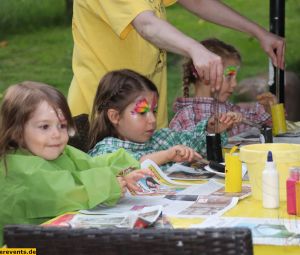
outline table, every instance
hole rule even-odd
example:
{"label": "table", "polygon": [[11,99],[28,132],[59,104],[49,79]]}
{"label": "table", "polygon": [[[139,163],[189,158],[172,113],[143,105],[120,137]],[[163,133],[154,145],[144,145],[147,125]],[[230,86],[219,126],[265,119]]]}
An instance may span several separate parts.
{"label": "table", "polygon": [[[239,201],[238,205],[223,215],[227,217],[244,217],[267,218],[284,219],[296,219],[300,220],[300,217],[293,215],[287,214],[286,209],[286,203],[281,201],[280,208],[276,209],[264,209],[260,201],[253,199],[251,196]],[[254,255],[300,255],[300,246],[282,246],[260,245],[254,245]],[[175,228],[188,228],[192,224],[196,224],[200,223],[204,220],[199,218],[191,219],[186,219],[170,218],[171,223],[173,224]]]}

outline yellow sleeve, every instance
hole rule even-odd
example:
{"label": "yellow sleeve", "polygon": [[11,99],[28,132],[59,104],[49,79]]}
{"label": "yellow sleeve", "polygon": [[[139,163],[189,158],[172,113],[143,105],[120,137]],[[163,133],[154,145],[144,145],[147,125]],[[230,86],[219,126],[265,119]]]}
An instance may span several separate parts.
{"label": "yellow sleeve", "polygon": [[125,39],[128,34],[133,28],[131,24],[132,20],[139,14],[145,11],[152,11],[153,9],[149,1],[141,0],[112,0],[107,1],[98,0],[101,6],[102,12],[102,17],[109,25],[112,29],[121,39]]}
{"label": "yellow sleeve", "polygon": [[166,6],[169,6],[177,2],[177,0],[163,0],[163,4]]}

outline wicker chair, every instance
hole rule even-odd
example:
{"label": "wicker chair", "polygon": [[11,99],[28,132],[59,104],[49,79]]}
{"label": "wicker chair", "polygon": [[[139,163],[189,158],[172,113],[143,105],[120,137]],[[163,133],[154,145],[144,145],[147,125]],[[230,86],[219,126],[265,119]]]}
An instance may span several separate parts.
{"label": "wicker chair", "polygon": [[88,142],[89,122],[89,118],[88,114],[80,114],[82,115],[74,116],[73,118],[76,128],[76,132],[75,136],[71,137],[70,138],[68,144],[81,150],[85,152],[89,151],[88,150]]}
{"label": "wicker chair", "polygon": [[4,240],[7,247],[22,248],[30,247],[37,249],[37,254],[50,255],[62,254],[66,255],[71,254],[82,254],[127,255],[139,255],[143,254],[152,255],[214,255],[218,254],[227,255],[248,255],[253,254],[251,231],[246,228],[218,228],[196,229],[156,229],[152,228],[148,229],[97,229],[93,228],[87,229],[76,229],[57,227],[42,226],[22,225],[9,225],[4,228]]}

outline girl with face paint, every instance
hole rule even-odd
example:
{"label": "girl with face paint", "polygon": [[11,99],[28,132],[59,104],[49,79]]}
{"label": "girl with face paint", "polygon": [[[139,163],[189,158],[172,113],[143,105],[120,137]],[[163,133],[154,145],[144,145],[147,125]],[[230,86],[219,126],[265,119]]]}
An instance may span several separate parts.
{"label": "girl with face paint", "polygon": [[[89,136],[90,140],[90,149],[89,154],[94,156],[116,151],[120,148],[124,148],[138,160],[142,161],[146,159],[150,159],[165,169],[175,162],[190,162],[201,158],[206,152],[206,131],[210,132],[214,132],[214,116],[210,120],[198,123],[194,129],[190,131],[178,132],[173,131],[167,128],[156,130],[156,115],[158,104],[158,92],[156,86],[147,78],[131,70],[124,69],[107,73],[100,82],[96,95],[93,106]],[[220,123],[218,132],[222,132],[232,125],[234,117],[223,114],[219,118]],[[222,137],[224,144],[226,140],[226,133]]]}
{"label": "girl with face paint", "polygon": [[[250,128],[250,126],[240,122],[244,118],[258,125],[271,126],[272,122],[270,112],[270,103],[276,103],[276,97],[270,93],[264,93],[258,96],[258,102],[249,104],[239,105],[229,102],[229,98],[234,92],[237,82],[236,78],[241,64],[241,57],[239,53],[234,47],[214,38],[200,42],[208,49],[221,57],[224,68],[224,75],[222,85],[217,97],[211,92],[210,84],[200,78],[190,58],[183,66],[183,88],[184,96],[176,99],[173,106],[175,116],[171,121],[169,127],[176,131],[193,129],[198,122],[210,118],[214,113],[214,102],[218,99],[218,112],[224,113],[235,116],[234,125],[228,131],[229,136],[233,136],[243,132]],[[189,94],[189,87],[193,83],[194,93],[192,98]]]}

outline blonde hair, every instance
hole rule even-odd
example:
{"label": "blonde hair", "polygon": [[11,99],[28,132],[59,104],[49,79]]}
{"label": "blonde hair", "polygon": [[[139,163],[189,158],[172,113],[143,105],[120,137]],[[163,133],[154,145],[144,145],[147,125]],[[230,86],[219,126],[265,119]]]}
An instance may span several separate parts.
{"label": "blonde hair", "polygon": [[[230,45],[226,43],[215,38],[210,38],[200,42],[205,48],[221,57],[223,62],[229,59],[231,59],[235,60],[240,63],[242,62],[241,56],[237,49]],[[195,82],[200,79],[199,78],[196,70],[191,59],[189,59],[182,65],[183,71],[183,96],[185,97],[189,97],[189,88],[190,84],[195,84]]]}

